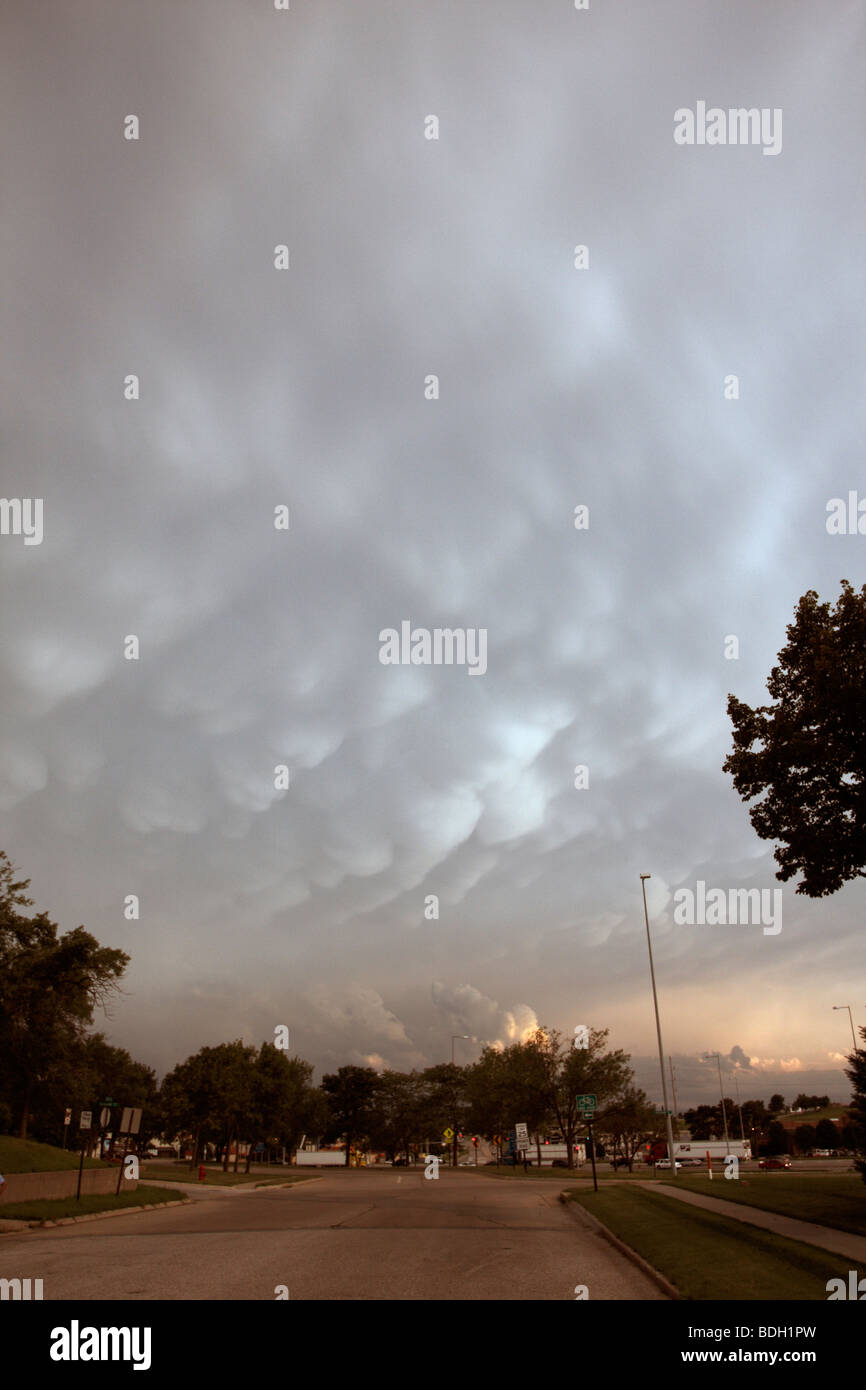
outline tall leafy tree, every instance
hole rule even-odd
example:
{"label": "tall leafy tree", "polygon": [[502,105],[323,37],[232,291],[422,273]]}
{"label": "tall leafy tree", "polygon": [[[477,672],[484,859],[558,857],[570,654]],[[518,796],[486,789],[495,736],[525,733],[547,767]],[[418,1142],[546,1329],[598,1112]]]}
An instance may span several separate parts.
{"label": "tall leafy tree", "polygon": [[30,880],[17,880],[7,856],[0,851],[0,1054],[4,1058],[2,1082],[8,1102],[20,1117],[19,1136],[26,1138],[32,1110],[50,1098],[52,1083],[67,1064],[66,1058],[82,1045],[97,1005],[106,1008],[130,959],[123,951],[104,947],[81,926],[63,934],[44,912],[30,917],[21,910],[33,905],[26,893]]}
{"label": "tall leafy tree", "polygon": [[845,1069],[845,1074],[852,1083],[853,1093],[852,1101],[848,1109],[849,1124],[846,1131],[847,1137],[854,1140],[857,1145],[858,1158],[855,1162],[855,1166],[866,1184],[866,1028],[861,1027],[859,1030],[863,1044],[861,1048],[854,1050],[849,1056],[850,1067]]}
{"label": "tall leafy tree", "polygon": [[539,1062],[539,1073],[544,1099],[567,1145],[567,1161],[570,1168],[574,1166],[574,1149],[577,1136],[585,1130],[584,1119],[576,1104],[580,1094],[595,1094],[599,1110],[609,1103],[634,1080],[628,1056],[620,1050],[609,1052],[605,1048],[609,1030],[591,1029],[587,1048],[574,1049],[571,1038],[565,1041],[557,1030],[539,1029],[527,1045],[535,1049]]}
{"label": "tall leafy tree", "polygon": [[345,1166],[349,1166],[352,1147],[368,1137],[374,1122],[374,1101],[378,1077],[372,1068],[347,1065],[339,1068],[336,1073],[323,1075],[321,1088],[327,1099],[330,1115],[330,1124],[327,1132],[335,1138],[344,1138],[346,1145]]}
{"label": "tall leafy tree", "polygon": [[748,814],[759,837],[780,842],[774,852],[780,881],[802,873],[796,892],[816,898],[835,893],[846,881],[866,876],[866,585],[858,592],[845,580],[836,607],[821,602],[812,589],[799,600],[794,623],[787,627],[788,641],[766,683],[774,704],[752,708],[729,695],[727,710],[733,724],[734,748],[722,767],[733,776],[734,787],[746,803],[762,796]]}

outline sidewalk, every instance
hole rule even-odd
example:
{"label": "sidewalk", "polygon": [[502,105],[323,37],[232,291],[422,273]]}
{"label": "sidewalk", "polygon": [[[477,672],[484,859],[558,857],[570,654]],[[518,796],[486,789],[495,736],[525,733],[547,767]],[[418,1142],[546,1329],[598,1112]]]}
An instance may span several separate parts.
{"label": "sidewalk", "polygon": [[846,1257],[866,1267],[866,1237],[785,1216],[732,1201],[685,1192],[657,1182],[638,1182],[638,1186],[650,1189],[679,1201],[700,1207],[726,1217],[765,1229],[784,1237],[810,1244]]}

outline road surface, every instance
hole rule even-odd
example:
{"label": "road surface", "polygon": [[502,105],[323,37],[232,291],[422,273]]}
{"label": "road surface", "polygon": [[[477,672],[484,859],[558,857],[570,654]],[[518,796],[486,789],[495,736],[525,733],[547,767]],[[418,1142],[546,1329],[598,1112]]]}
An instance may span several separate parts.
{"label": "road surface", "polygon": [[323,1177],[284,1189],[229,1189],[184,1187],[191,1204],[7,1236],[0,1238],[0,1277],[42,1278],[45,1300],[273,1300],[278,1286],[286,1286],[290,1300],[575,1300],[575,1286],[586,1285],[589,1300],[663,1300],[665,1296],[642,1272],[558,1201],[559,1185],[546,1180],[508,1181],[444,1169],[437,1180],[424,1179],[422,1169],[405,1171],[328,1171]]}

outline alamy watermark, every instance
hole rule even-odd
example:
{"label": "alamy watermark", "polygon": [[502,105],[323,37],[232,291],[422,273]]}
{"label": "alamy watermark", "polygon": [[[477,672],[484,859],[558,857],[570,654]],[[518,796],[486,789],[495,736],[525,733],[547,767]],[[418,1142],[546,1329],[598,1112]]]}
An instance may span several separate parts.
{"label": "alamy watermark", "polygon": [[485,674],[487,667],[487,629],[413,628],[410,620],[402,620],[399,633],[395,628],[382,629],[379,634],[380,649],[379,660],[383,665],[467,665],[469,676]]}
{"label": "alamy watermark", "polygon": [[708,108],[705,100],[698,100],[694,112],[689,108],[680,108],[675,111],[673,137],[677,145],[763,145],[763,155],[778,155],[782,148],[782,108],[731,108],[727,110],[715,107]]}
{"label": "alamy watermark", "polygon": [[23,535],[25,545],[40,545],[43,539],[43,498],[0,498],[0,535]]}
{"label": "alamy watermark", "polygon": [[775,935],[782,931],[782,889],[708,888],[703,880],[697,880],[695,892],[688,888],[677,889],[674,893],[674,922],[678,925],[762,925],[764,935]]}

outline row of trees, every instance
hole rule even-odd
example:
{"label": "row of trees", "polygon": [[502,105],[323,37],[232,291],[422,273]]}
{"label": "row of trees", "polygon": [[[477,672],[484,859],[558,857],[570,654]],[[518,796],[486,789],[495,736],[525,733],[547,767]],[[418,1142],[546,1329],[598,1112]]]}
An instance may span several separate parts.
{"label": "row of trees", "polygon": [[[170,1072],[159,1087],[153,1070],[91,1031],[96,1005],[106,1006],[130,960],[124,952],[102,947],[82,926],[65,934],[43,913],[28,917],[27,880],[18,880],[5,854],[0,854],[0,1129],[57,1143],[62,1139],[64,1110],[97,1107],[108,1098],[144,1109],[140,1145],[161,1134],[190,1142],[194,1160],[210,1144],[228,1161],[229,1149],[238,1142],[296,1147],[303,1134],[345,1143],[347,1163],[351,1146],[384,1150],[392,1158],[442,1146],[444,1130],[468,1130],[492,1139],[525,1122],[540,1150],[541,1136],[554,1131],[566,1142],[571,1163],[575,1144],[587,1132],[577,1098],[588,1093],[597,1097],[595,1131],[611,1156],[631,1164],[641,1146],[662,1136],[664,1119],[635,1085],[627,1054],[607,1049],[607,1030],[591,1030],[587,1046],[578,1048],[556,1031],[540,1029],[530,1039],[503,1049],[488,1047],[473,1066],[445,1064],[407,1073],[344,1065],[313,1087],[311,1064],[266,1042],[258,1049],[239,1040],[202,1049]],[[843,1146],[866,1149],[866,1049],[853,1054],[850,1077],[856,1093]],[[772,1096],[768,1106],[749,1100],[742,1107],[744,1124],[779,1149],[787,1147],[787,1134],[773,1117],[785,1107],[782,1096]],[[721,1135],[721,1107],[702,1106],[684,1115],[694,1139]],[[832,1146],[819,1122],[809,1146],[837,1147],[835,1126]],[[800,1096],[798,1102],[824,1102],[827,1098]],[[730,1126],[735,1102],[725,1101]]]}

